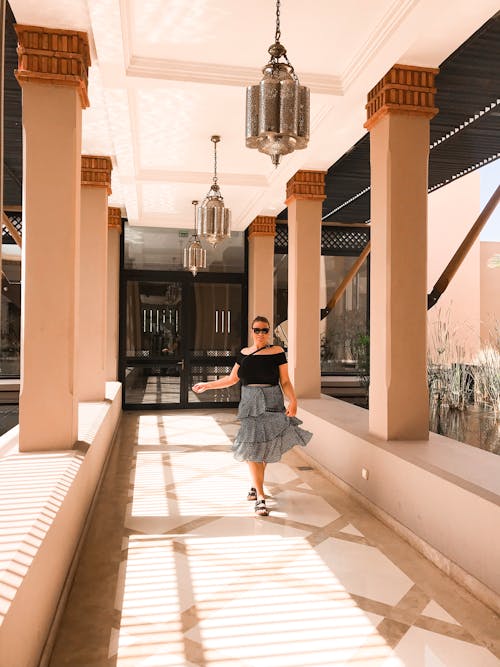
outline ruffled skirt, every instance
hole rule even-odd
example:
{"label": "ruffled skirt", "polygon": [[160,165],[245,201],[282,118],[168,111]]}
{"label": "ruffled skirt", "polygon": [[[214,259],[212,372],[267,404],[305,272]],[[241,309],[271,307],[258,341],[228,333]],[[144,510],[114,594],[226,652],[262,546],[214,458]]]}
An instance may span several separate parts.
{"label": "ruffled skirt", "polygon": [[239,405],[238,416],[241,422],[241,426],[236,436],[232,449],[234,456],[238,461],[273,462],[279,461],[283,454],[296,445],[306,446],[313,434],[300,427],[301,419],[286,416],[281,387],[277,386],[243,386]]}

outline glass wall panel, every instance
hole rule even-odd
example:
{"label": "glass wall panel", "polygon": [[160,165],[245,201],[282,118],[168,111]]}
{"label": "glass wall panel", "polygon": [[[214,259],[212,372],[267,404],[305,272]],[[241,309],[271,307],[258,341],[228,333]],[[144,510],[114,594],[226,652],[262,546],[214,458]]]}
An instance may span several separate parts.
{"label": "glass wall panel", "polygon": [[167,404],[172,403],[177,405],[180,401],[181,365],[176,363],[166,365],[140,366],[130,366],[126,368],[125,375],[125,394],[127,404],[142,404],[146,405],[157,404]]}
{"label": "glass wall panel", "polygon": [[241,348],[242,322],[242,284],[218,283],[197,283],[193,286],[195,315],[192,319],[193,323],[193,337],[190,351],[191,375],[188,382],[189,389],[188,396],[188,403],[233,403],[239,401],[240,392],[239,385],[199,394],[192,392],[191,387],[197,382],[214,380],[229,374],[234,364],[235,356]]}
{"label": "glass wall panel", "polygon": [[242,291],[241,284],[219,283],[195,283],[193,287],[194,293],[194,312],[191,319],[193,323],[193,337],[190,349],[193,356],[220,356],[220,352],[224,356],[237,354],[241,348],[242,318],[241,306],[242,300]]}
{"label": "glass wall panel", "polygon": [[174,274],[171,281],[150,280],[134,278],[133,274],[124,282],[126,301],[123,343],[125,355],[122,371],[124,379],[124,402],[126,406],[148,405],[152,406],[181,407],[214,404],[236,405],[239,399],[239,386],[197,395],[191,389],[196,382],[217,379],[230,373],[242,344],[242,331],[246,329],[242,309],[243,287],[241,281],[235,282],[234,276],[223,282],[224,275],[215,276],[209,281],[200,282],[186,272],[181,276]]}
{"label": "glass wall panel", "polygon": [[0,371],[0,377],[20,377],[20,330],[21,308],[21,261],[8,261],[3,258],[2,269],[4,274],[2,282],[1,305]]}
{"label": "glass wall panel", "polygon": [[233,364],[224,365],[206,364],[195,365],[195,364],[191,366],[191,375],[189,383],[188,399],[189,403],[197,404],[202,403],[210,403],[215,402],[219,403],[238,402],[240,398],[240,385],[238,384],[230,387],[213,390],[198,394],[194,393],[191,388],[196,383],[216,380],[231,373]]}
{"label": "glass wall panel", "polygon": [[[137,227],[132,227],[125,223],[124,230],[124,269],[183,270],[183,249],[189,242],[193,229]],[[230,238],[217,245],[215,249],[202,241],[207,250],[207,269],[200,272],[227,272],[242,273],[244,269],[244,232],[233,232]]]}
{"label": "glass wall panel", "polygon": [[[321,333],[321,369],[323,373],[342,373],[348,371],[363,375],[368,374],[368,302],[367,262],[364,262],[360,269],[349,284],[340,300],[326,318],[321,321],[320,329]],[[357,258],[350,256],[322,256],[323,273],[321,306],[325,306]]]}
{"label": "glass wall panel", "polygon": [[288,311],[288,254],[275,254],[274,259],[274,342],[286,349],[288,341],[288,331],[287,327]]}
{"label": "glass wall panel", "polygon": [[[368,270],[366,261],[351,282],[335,307],[320,324],[321,362],[322,373],[346,373],[366,374],[368,366]],[[275,268],[274,295],[275,319],[274,324],[275,342],[286,347],[288,340],[287,320],[288,304],[288,256],[284,254],[275,254]],[[320,290],[320,305],[324,308],[357,257],[349,256],[321,256]]]}
{"label": "glass wall panel", "polygon": [[182,287],[180,283],[174,282],[157,282],[128,280],[127,285],[126,321],[126,356],[140,358],[166,358],[178,355],[182,324],[181,313]]}

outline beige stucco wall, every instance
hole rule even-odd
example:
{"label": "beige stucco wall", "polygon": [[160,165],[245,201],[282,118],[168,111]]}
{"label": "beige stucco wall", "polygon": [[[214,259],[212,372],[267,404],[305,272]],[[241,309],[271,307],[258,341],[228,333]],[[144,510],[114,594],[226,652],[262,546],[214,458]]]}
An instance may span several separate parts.
{"label": "beige stucco wall", "polygon": [[488,268],[488,262],[493,255],[500,254],[500,241],[494,242],[480,241],[480,305],[481,327],[481,338],[484,342],[488,341],[491,332],[500,326],[500,267],[494,268]]}
{"label": "beige stucco wall", "polygon": [[[9,528],[13,536],[11,563],[8,570],[0,571],[0,582],[13,581],[0,612],[0,667],[34,667],[38,666],[77,547],[118,426],[121,414],[121,384],[107,383],[106,401],[99,403],[81,403],[79,415],[79,447],[56,452],[32,452],[13,455],[27,467],[24,490],[18,491],[19,516],[14,512],[9,518]],[[41,477],[48,480],[47,485],[54,487],[45,497],[39,490]],[[1,460],[5,464],[10,462],[8,457]],[[0,448],[5,436],[0,439]]]}
{"label": "beige stucco wall", "polygon": [[[428,293],[435,283],[472,226],[480,212],[480,175],[478,170],[437,190],[429,195],[428,208]],[[479,350],[481,312],[480,305],[480,242],[476,241],[446,290],[437,303],[428,313],[428,322],[431,328],[438,318],[444,320],[449,314],[450,328],[453,332],[456,343],[465,346],[465,360],[470,361]]]}
{"label": "beige stucco wall", "polygon": [[[500,531],[491,528],[500,524],[500,457],[431,432],[428,441],[384,441],[369,433],[367,410],[327,396],[316,399],[299,399],[298,416],[314,435],[306,448],[295,448],[298,454],[323,468],[344,483],[346,491],[360,494],[359,499],[369,501],[371,511],[390,520],[389,524],[446,573],[494,609],[500,610]],[[368,470],[368,480],[362,477],[362,468]]]}

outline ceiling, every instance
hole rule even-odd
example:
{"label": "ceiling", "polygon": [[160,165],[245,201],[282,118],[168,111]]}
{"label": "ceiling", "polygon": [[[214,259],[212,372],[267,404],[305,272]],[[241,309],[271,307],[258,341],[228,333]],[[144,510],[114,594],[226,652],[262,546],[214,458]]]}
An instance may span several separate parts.
{"label": "ceiling", "polygon": [[[219,181],[226,204],[232,209],[234,230],[244,230],[256,215],[275,215],[283,209],[286,181],[299,169],[328,169],[364,136],[366,94],[395,62],[437,67],[492,16],[498,8],[497,0],[454,0],[452,12],[450,2],[431,0],[316,0],[308,5],[301,0],[283,0],[281,10],[282,41],[302,83],[311,87],[311,138],[308,148],[286,157],[276,170],[268,157],[244,146],[245,86],[258,81],[274,36],[274,1],[266,0],[124,0],[10,0],[15,19],[18,23],[83,30],[89,33],[92,61],[89,76],[90,108],[83,112],[83,153],[110,155],[114,164],[110,205],[120,206],[131,224],[161,227],[191,227],[193,199],[202,199],[209,189],[212,173],[212,133],[223,136],[218,148]],[[19,148],[19,119],[12,116],[5,126],[13,132],[13,151]],[[15,168],[11,184],[15,186]]]}

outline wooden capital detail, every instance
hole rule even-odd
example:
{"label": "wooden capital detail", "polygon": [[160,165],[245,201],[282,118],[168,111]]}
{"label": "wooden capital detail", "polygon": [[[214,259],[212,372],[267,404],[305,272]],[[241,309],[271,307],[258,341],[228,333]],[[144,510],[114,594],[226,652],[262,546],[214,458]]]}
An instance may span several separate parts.
{"label": "wooden capital detail", "polygon": [[249,239],[255,236],[270,236],[274,238],[276,233],[276,217],[272,216],[257,216],[254,220],[250,225],[248,229],[248,237]]}
{"label": "wooden capital detail", "polygon": [[88,69],[90,65],[90,53],[87,33],[73,30],[50,29],[50,28],[18,24],[14,26],[18,37],[18,68],[15,72],[16,77],[21,86],[27,82],[45,83],[53,85],[72,86],[79,89],[82,108],[89,107],[88,90]]}
{"label": "wooden capital detail", "polygon": [[108,195],[111,194],[111,178],[112,164],[110,158],[105,156],[93,156],[81,155],[81,184],[88,186],[106,187],[107,189]]}
{"label": "wooden capital detail", "polygon": [[434,106],[434,99],[436,90],[434,86],[435,76],[439,73],[439,69],[396,64],[368,94],[366,109],[367,113],[367,120],[364,125],[368,130],[382,117],[388,113],[397,113],[409,115],[418,115],[431,118],[438,113],[438,109]]}
{"label": "wooden capital detail", "polygon": [[122,232],[121,209],[118,207],[108,207],[108,229],[117,229],[120,233]]}
{"label": "wooden capital detail", "polygon": [[300,170],[287,182],[286,193],[286,198],[285,205],[294,199],[297,200],[316,200],[321,201],[326,198],[325,189],[325,180],[326,172],[322,171],[308,170]]}

